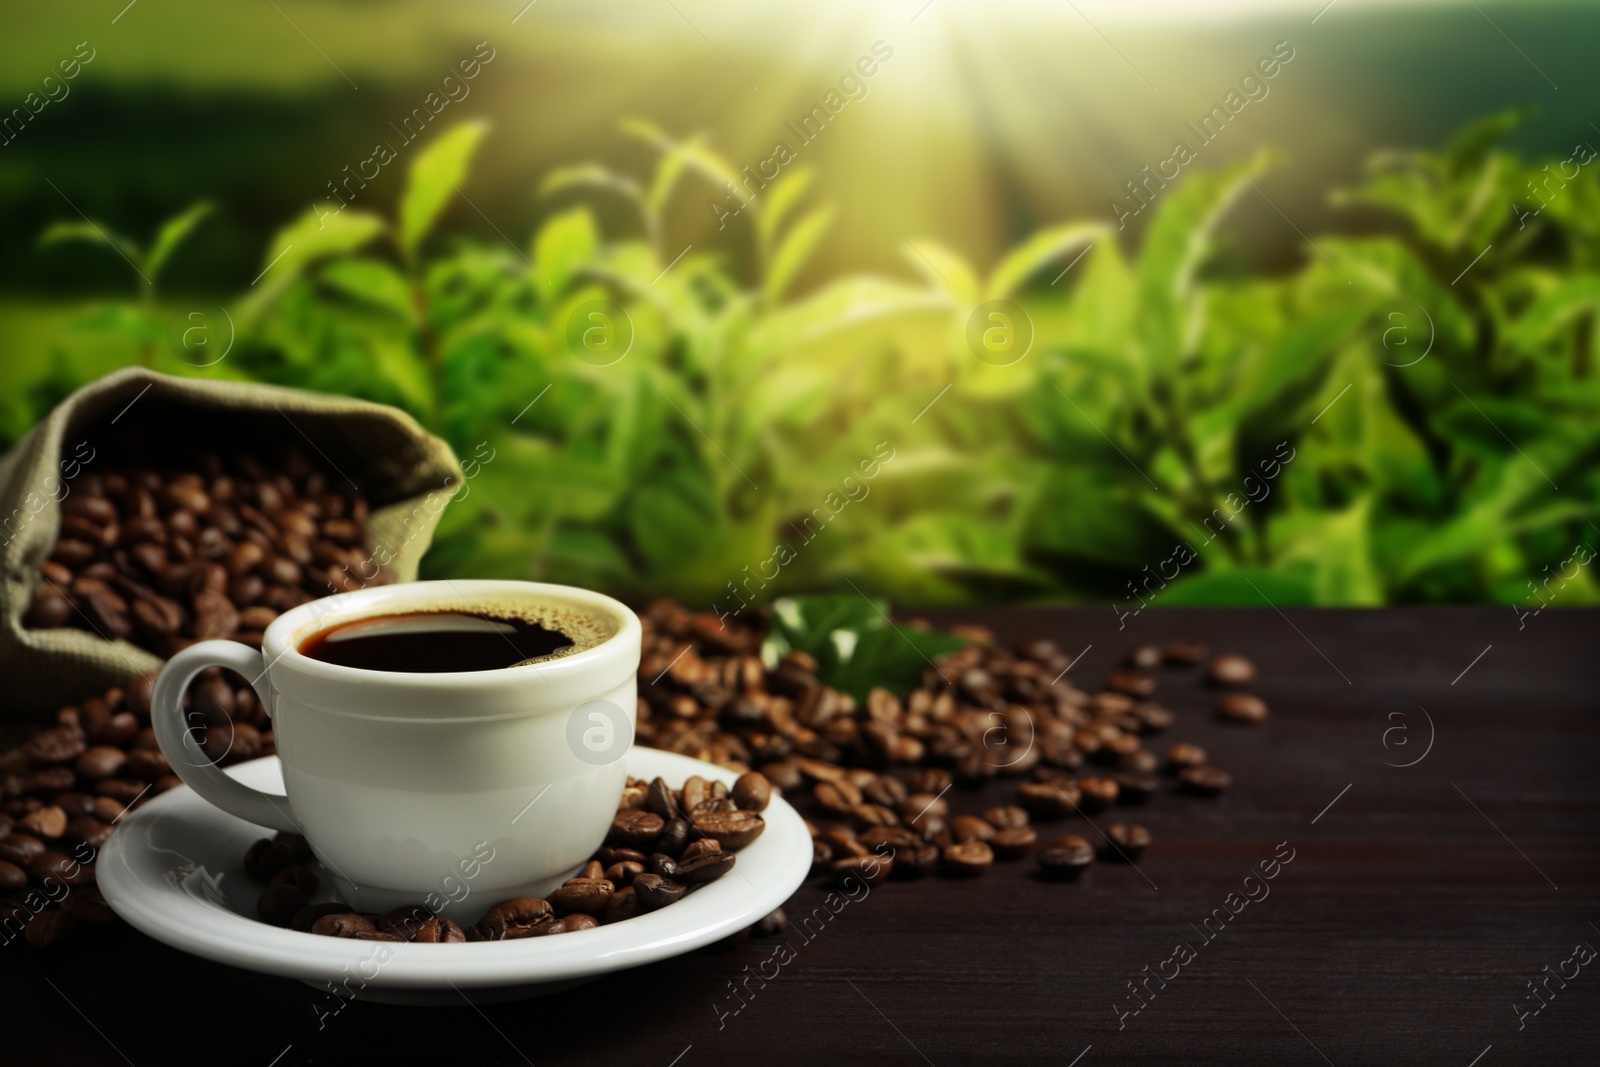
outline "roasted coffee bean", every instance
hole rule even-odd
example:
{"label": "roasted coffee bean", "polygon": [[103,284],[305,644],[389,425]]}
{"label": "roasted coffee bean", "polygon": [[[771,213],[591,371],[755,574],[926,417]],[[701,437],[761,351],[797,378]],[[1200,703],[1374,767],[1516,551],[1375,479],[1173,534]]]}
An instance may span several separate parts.
{"label": "roasted coffee bean", "polygon": [[1123,772],[1115,775],[1113,779],[1118,787],[1117,802],[1126,805],[1136,805],[1145,803],[1157,792],[1159,784],[1155,777],[1147,773]]}
{"label": "roasted coffee bean", "polygon": [[418,943],[430,944],[437,943],[463,943],[468,939],[461,927],[451,920],[431,917],[420,924],[413,940]]}
{"label": "roasted coffee bean", "polygon": [[1208,758],[1206,750],[1196,745],[1185,743],[1178,743],[1169,748],[1166,755],[1166,764],[1168,768],[1177,771],[1205,764]]}
{"label": "roasted coffee bean", "polygon": [[657,910],[679,900],[687,891],[687,887],[677,882],[649,872],[636,876],[631,887],[633,894],[637,897],[640,907],[645,910]]}
{"label": "roasted coffee bean", "polygon": [[96,849],[102,847],[109,838],[113,827],[91,816],[79,816],[72,819],[69,823],[66,836],[83,842]]}
{"label": "roasted coffee bean", "polygon": [[268,880],[269,887],[285,884],[292,885],[308,897],[315,893],[320,883],[316,874],[307,867],[299,864],[292,864],[277,871]]}
{"label": "roasted coffee bean", "polygon": [[436,919],[432,911],[422,904],[412,904],[394,908],[379,918],[375,924],[377,930],[393,935],[404,941],[420,940],[419,933],[425,924]]}
{"label": "roasted coffee bean", "polygon": [[895,852],[892,874],[898,878],[917,878],[932,874],[938,867],[941,851],[938,846],[931,844],[921,844],[910,848],[900,849]]}
{"label": "roasted coffee bean", "polygon": [[632,918],[642,912],[641,903],[631,884],[613,893],[601,917],[602,924],[608,924]]}
{"label": "roasted coffee bean", "polygon": [[1029,816],[1027,811],[1017,806],[997,806],[986,809],[983,818],[993,827],[998,830],[1023,827],[1029,824]]}
{"label": "roasted coffee bean", "polygon": [[8,893],[25,889],[28,882],[27,873],[23,868],[7,860],[0,860],[0,892]]}
{"label": "roasted coffee bean", "polygon": [[1016,859],[1026,854],[1036,843],[1038,838],[1037,831],[1031,826],[1025,825],[998,829],[988,843],[997,857],[1002,860]]}
{"label": "roasted coffee bean", "polygon": [[53,841],[62,837],[67,828],[68,820],[66,812],[58,806],[50,805],[28,813],[17,820],[17,827],[20,831],[30,834],[47,841]]}
{"label": "roasted coffee bean", "polygon": [[945,866],[951,873],[966,876],[980,875],[988,870],[994,863],[994,852],[988,844],[980,840],[971,840],[966,842],[951,844],[943,850],[943,859]]}
{"label": "roasted coffee bean", "polygon": [[1069,835],[1058,839],[1038,852],[1037,857],[1041,875],[1047,878],[1066,880],[1078,878],[1094,861],[1094,852],[1087,840],[1078,835]]}
{"label": "roasted coffee bean", "polygon": [[244,858],[244,867],[247,874],[260,881],[267,881],[279,871],[295,862],[298,858],[296,850],[284,842],[267,839],[260,839],[249,847]]}
{"label": "roasted coffee bean", "polygon": [[1179,773],[1179,781],[1185,791],[1204,796],[1215,796],[1226,790],[1231,783],[1231,776],[1225,772],[1208,765],[1188,767]]}
{"label": "roasted coffee bean", "polygon": [[852,813],[863,801],[862,793],[851,783],[847,781],[834,782],[826,782],[818,784],[813,791],[813,796],[818,805],[830,812],[847,815]]}
{"label": "roasted coffee bean", "polygon": [[781,934],[787,929],[788,921],[785,913],[781,907],[765,916],[752,926],[751,930],[756,936],[767,937],[777,936]]}
{"label": "roasted coffee bean", "polygon": [[113,798],[104,796],[93,797],[93,813],[95,817],[108,824],[116,822],[125,811],[125,806]]}
{"label": "roasted coffee bean", "polygon": [[649,858],[646,868],[648,872],[664,878],[674,878],[677,872],[678,861],[675,857],[662,853],[653,853]]}
{"label": "roasted coffee bean", "polygon": [[620,861],[605,868],[604,877],[614,885],[619,888],[629,885],[634,877],[645,870],[644,865],[634,861]]}
{"label": "roasted coffee bean", "polygon": [[1049,820],[1058,819],[1077,811],[1081,800],[1081,791],[1076,783],[1051,781],[1024,783],[1017,788],[1017,803],[1034,818]]}
{"label": "roasted coffee bean", "polygon": [[746,772],[736,780],[732,789],[732,797],[738,809],[754,812],[761,812],[768,806],[771,796],[771,783],[762,775],[756,772]]}
{"label": "roasted coffee bean", "polygon": [[1236,692],[1225,695],[1217,706],[1217,717],[1225,721],[1249,725],[1258,725],[1268,718],[1268,706],[1262,699],[1250,693]]}
{"label": "roasted coffee bean", "polygon": [[1134,697],[1147,697],[1154,693],[1156,686],[1155,679],[1150,675],[1139,670],[1121,669],[1112,672],[1105,682],[1108,689]]}
{"label": "roasted coffee bean", "polygon": [[680,863],[686,862],[703,854],[722,851],[721,843],[713,838],[699,838],[687,844],[678,857]]}
{"label": "roasted coffee bean", "polygon": [[325,917],[349,914],[348,905],[338,902],[322,903],[305,906],[293,916],[289,925],[291,929],[301,932],[311,932],[316,921]]}
{"label": "roasted coffee bean", "polygon": [[21,782],[21,791],[24,796],[43,798],[53,797],[72,788],[78,778],[73,769],[66,766],[51,766],[30,772]]}
{"label": "roasted coffee bean", "polygon": [[1126,662],[1128,666],[1139,670],[1152,670],[1161,665],[1163,658],[1162,650],[1158,646],[1146,644],[1134,647],[1126,656]]}
{"label": "roasted coffee bean", "polygon": [[152,781],[172,772],[170,765],[164,754],[159,750],[137,749],[128,753],[124,769],[129,775],[143,780]]}
{"label": "roasted coffee bean", "polygon": [[1117,801],[1119,790],[1118,782],[1110,778],[1100,777],[1088,777],[1080,780],[1077,784],[1081,795],[1079,806],[1082,811],[1091,814],[1106,810]]}
{"label": "roasted coffee bean", "polygon": [[667,821],[663,830],[653,847],[657,850],[676,856],[686,847],[691,837],[691,825],[683,818],[674,818]]}
{"label": "roasted coffee bean", "polygon": [[1257,672],[1254,664],[1244,656],[1233,654],[1224,654],[1218,656],[1211,661],[1207,669],[1207,680],[1213,684],[1222,686],[1237,687],[1247,686],[1256,680]]}
{"label": "roasted coffee bean", "polygon": [[257,915],[265,922],[273,926],[287,927],[296,914],[306,907],[308,902],[305,892],[295,885],[287,882],[270,886],[262,893],[257,904]]}
{"label": "roasted coffee bean", "polygon": [[646,854],[635,849],[607,846],[600,849],[596,854],[597,861],[608,867],[613,864],[620,863],[634,863],[642,865],[646,863],[648,858]]}
{"label": "roasted coffee bean", "polygon": [[70,887],[93,884],[95,880],[95,871],[93,863],[84,863],[62,852],[47,850],[34,857],[30,864],[30,872],[33,878],[40,880],[54,879]]}
{"label": "roasted coffee bean", "polygon": [[732,853],[720,851],[703,852],[692,858],[687,858],[677,865],[676,880],[691,885],[713,881],[725,874],[734,867],[736,860]]}
{"label": "roasted coffee bean", "polygon": [[548,901],[538,898],[514,898],[496,904],[488,909],[478,925],[488,940],[500,940],[515,939],[538,935],[540,928],[556,922],[554,910]]}
{"label": "roasted coffee bean", "polygon": [[569,933],[598,928],[600,921],[593,915],[581,912],[574,912],[560,919],[560,925]]}
{"label": "roasted coffee bean", "polygon": [[765,829],[765,822],[761,815],[747,810],[696,816],[692,821],[694,831],[701,836],[716,838],[725,847],[736,851],[745,847],[758,838]]}
{"label": "roasted coffee bean", "polygon": [[[550,903],[560,912],[581,912],[593,915],[601,913],[615,889],[614,884],[603,878],[573,878],[551,893]],[[681,865],[678,871],[681,877],[683,869]]]}
{"label": "roasted coffee bean", "polygon": [[1150,843],[1150,834],[1143,826],[1119,823],[1111,824],[1106,830],[1108,840],[1107,853],[1108,857],[1136,861],[1140,858]]}
{"label": "roasted coffee bean", "polygon": [[46,851],[45,843],[31,834],[20,832],[14,832],[0,839],[0,859],[23,867],[31,866],[33,860]]}
{"label": "roasted coffee bean", "polygon": [[48,907],[31,918],[24,929],[25,940],[36,949],[48,948],[70,935],[76,923],[72,916],[63,910]]}
{"label": "roasted coffee bean", "polygon": [[618,846],[643,849],[648,848],[659,838],[666,824],[661,816],[649,811],[636,809],[618,813],[613,821],[607,839],[609,843]]}
{"label": "roasted coffee bean", "polygon": [[1174,639],[1166,643],[1162,648],[1162,656],[1165,663],[1170,666],[1193,666],[1203,661],[1207,654],[1206,646],[1196,642],[1180,639]]}
{"label": "roasted coffee bean", "polygon": [[834,860],[830,865],[831,872],[836,881],[847,886],[851,884],[851,879],[870,886],[880,882],[892,873],[894,862],[891,858],[870,854],[862,856],[853,856]]}
{"label": "roasted coffee bean", "polygon": [[1163,731],[1171,727],[1175,720],[1173,713],[1161,705],[1149,702],[1142,702],[1133,707],[1132,714],[1144,726],[1144,732],[1151,733]]}
{"label": "roasted coffee bean", "polygon": [[114,777],[120,774],[129,754],[120,748],[107,745],[97,745],[88,749],[76,760],[75,767],[78,776],[93,781]]}
{"label": "roasted coffee bean", "polygon": [[678,803],[674,792],[664,779],[658,776],[647,787],[644,808],[665,819],[678,816]]}
{"label": "roasted coffee bean", "polygon": [[973,816],[962,815],[952,818],[949,822],[949,831],[953,840],[959,843],[971,841],[990,841],[995,833],[995,828],[984,820]]}
{"label": "roasted coffee bean", "polygon": [[81,731],[66,727],[54,727],[39,732],[21,745],[22,756],[31,764],[36,765],[72,762],[85,752],[87,745]]}
{"label": "roasted coffee bean", "polygon": [[80,922],[100,926],[115,924],[119,919],[97,886],[85,885],[72,890],[61,902],[63,910]]}

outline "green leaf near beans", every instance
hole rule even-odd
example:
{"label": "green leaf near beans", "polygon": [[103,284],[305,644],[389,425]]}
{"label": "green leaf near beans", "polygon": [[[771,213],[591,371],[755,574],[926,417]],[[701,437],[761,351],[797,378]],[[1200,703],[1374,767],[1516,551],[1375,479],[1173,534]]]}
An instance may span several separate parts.
{"label": "green leaf near beans", "polygon": [[860,700],[875,686],[903,695],[915,687],[935,660],[964,646],[967,640],[950,634],[893,623],[884,600],[852,594],[780,599],[773,604],[771,626],[762,648],[762,659],[770,668],[791,651],[806,652],[818,661],[818,680]]}

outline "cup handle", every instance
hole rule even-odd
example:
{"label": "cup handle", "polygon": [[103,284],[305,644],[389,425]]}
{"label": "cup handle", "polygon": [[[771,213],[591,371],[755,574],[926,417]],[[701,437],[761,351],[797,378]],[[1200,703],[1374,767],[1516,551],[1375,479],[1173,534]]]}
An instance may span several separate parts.
{"label": "cup handle", "polygon": [[156,680],[151,699],[151,717],[158,744],[174,772],[203,799],[226,812],[252,823],[282,831],[299,832],[287,797],[259,791],[234,780],[210,761],[190,734],[183,712],[183,695],[194,677],[207,667],[218,666],[230,669],[249,679],[266,707],[270,696],[266,687],[263,653],[237,642],[210,639],[185,648],[169,659]]}

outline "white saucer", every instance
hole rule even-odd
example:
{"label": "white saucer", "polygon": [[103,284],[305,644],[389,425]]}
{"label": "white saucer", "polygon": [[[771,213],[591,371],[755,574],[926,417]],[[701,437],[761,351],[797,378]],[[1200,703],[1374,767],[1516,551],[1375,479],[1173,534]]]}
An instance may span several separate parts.
{"label": "white saucer", "polygon": [[[807,876],[813,851],[803,820],[788,803],[775,796],[765,813],[767,828],[759,839],[738,853],[734,870],[664,909],[588,931],[512,941],[440,945],[355,941],[271,927],[253,917],[262,886],[243,873],[243,857],[251,842],[273,833],[224,813],[184,786],[160,795],[129,815],[103,848],[97,866],[97,884],[116,913],[145,934],[187,952],[235,967],[298,979],[320,989],[353,993],[358,999],[403,1004],[460,1004],[464,992],[478,1003],[512,1000],[553,992],[600,975],[685,953],[739,931],[782,905]],[[636,747],[626,757],[629,775],[647,780],[659,776],[676,785],[694,774],[731,783],[737,775],[714,765],[658,750]],[[284,789],[276,756],[229,767],[226,773],[255,788],[281,793]],[[314,865],[326,888],[333,879]]]}

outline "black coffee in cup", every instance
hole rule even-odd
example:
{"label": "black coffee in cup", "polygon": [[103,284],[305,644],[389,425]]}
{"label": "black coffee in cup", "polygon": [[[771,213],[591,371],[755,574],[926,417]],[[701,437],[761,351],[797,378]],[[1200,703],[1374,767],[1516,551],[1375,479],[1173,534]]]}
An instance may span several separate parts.
{"label": "black coffee in cup", "polygon": [[422,673],[449,673],[494,670],[555,657],[590,643],[582,633],[572,635],[532,619],[467,611],[440,610],[375,616],[342,623],[314,634],[300,643],[299,653],[315,660],[363,670]]}

